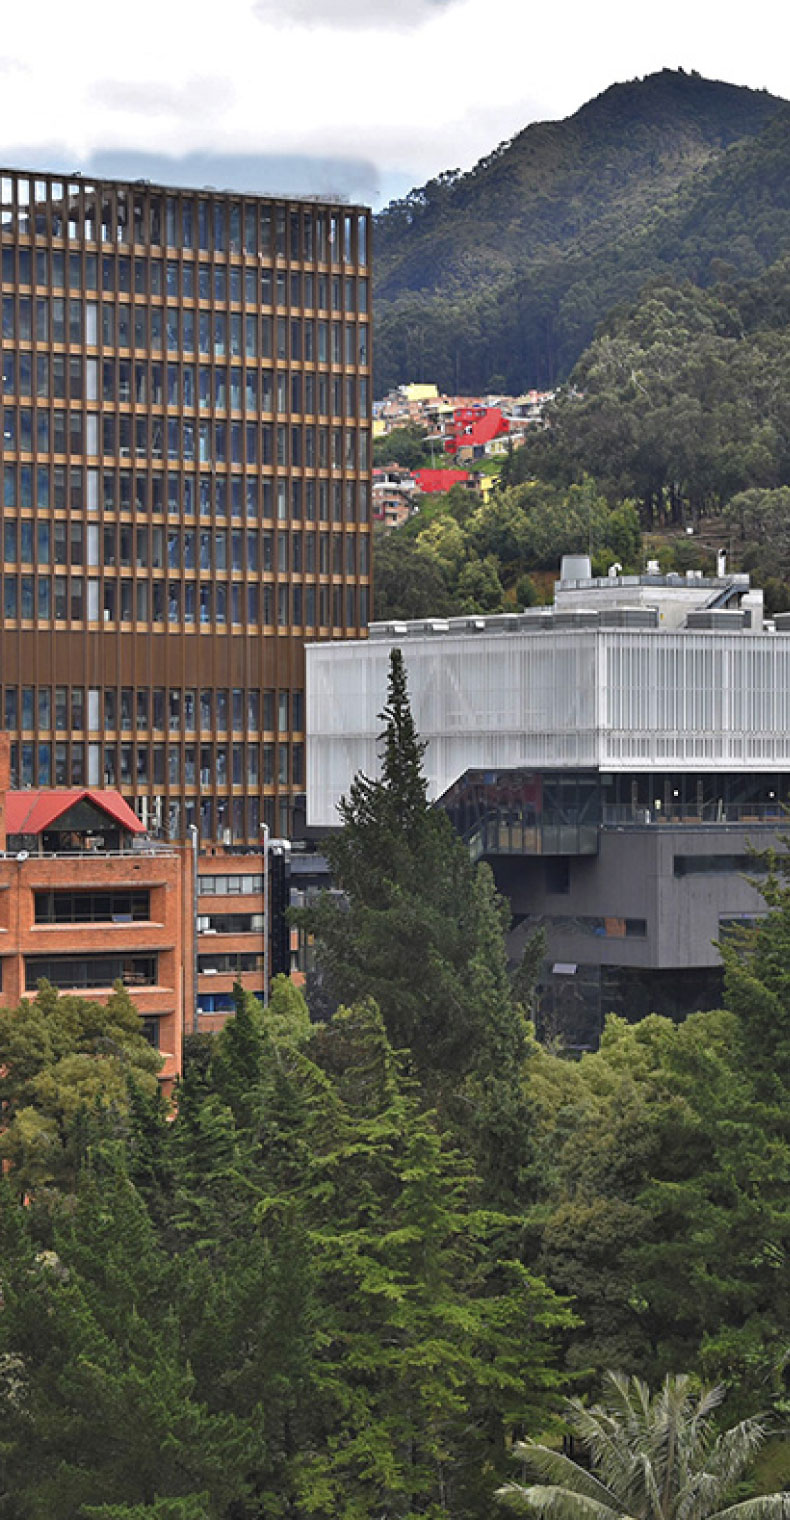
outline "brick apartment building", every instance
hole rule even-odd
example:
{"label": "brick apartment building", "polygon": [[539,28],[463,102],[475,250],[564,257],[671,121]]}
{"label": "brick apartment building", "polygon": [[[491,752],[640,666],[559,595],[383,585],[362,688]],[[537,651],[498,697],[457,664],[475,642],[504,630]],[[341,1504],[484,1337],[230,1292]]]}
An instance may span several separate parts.
{"label": "brick apartment building", "polygon": [[9,740],[0,734],[0,1006],[12,1006],[33,993],[43,978],[59,989],[105,1002],[117,980],[122,980],[142,1018],[146,1034],[164,1058],[160,1081],[167,1092],[181,1069],[184,1010],[193,1003],[193,908],[183,849],[153,843],[119,793],[87,789],[9,791]]}

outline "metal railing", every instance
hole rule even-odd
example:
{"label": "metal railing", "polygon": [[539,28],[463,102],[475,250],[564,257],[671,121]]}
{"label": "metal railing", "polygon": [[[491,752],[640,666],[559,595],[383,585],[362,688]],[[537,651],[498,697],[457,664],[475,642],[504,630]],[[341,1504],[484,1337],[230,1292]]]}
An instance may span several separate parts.
{"label": "metal railing", "polygon": [[672,824],[703,825],[755,825],[780,827],[789,825],[788,813],[781,804],[775,801],[767,803],[733,803],[719,799],[703,804],[656,803],[652,805],[630,804],[603,804],[601,822],[604,827],[650,826]]}
{"label": "metal railing", "polygon": [[122,859],[131,861],[142,857],[146,858],[163,857],[172,858],[180,853],[175,847],[150,845],[127,850],[87,849],[80,849],[58,852],[21,849],[0,851],[0,859],[18,860],[19,862],[56,859],[73,860],[79,858],[99,861],[103,859]]}

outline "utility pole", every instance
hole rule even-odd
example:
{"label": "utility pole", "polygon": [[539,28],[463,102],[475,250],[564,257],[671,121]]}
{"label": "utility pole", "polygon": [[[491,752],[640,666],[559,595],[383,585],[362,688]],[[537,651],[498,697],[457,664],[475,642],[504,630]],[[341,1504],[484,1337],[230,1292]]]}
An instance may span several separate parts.
{"label": "utility pole", "polygon": [[268,824],[264,823],[260,825],[263,838],[263,1006],[268,1008],[269,986],[269,887],[268,868],[270,832]]}
{"label": "utility pole", "polygon": [[191,823],[188,827],[191,842],[192,862],[192,910],[193,932],[193,1008],[192,1025],[194,1034],[198,1032],[198,903],[199,883],[198,860],[198,827]]}

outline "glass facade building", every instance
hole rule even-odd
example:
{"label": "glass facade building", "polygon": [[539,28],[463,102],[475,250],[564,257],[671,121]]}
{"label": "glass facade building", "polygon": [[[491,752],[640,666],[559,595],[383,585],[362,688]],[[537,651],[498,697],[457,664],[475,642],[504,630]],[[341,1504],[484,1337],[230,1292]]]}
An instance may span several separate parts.
{"label": "glass facade building", "polygon": [[178,839],[195,823],[203,840],[258,844],[261,824],[288,836],[305,787],[304,641],[363,636],[370,612],[370,216],[365,208],[3,171],[0,175],[0,250],[2,285],[2,567],[0,658],[3,724],[10,736],[13,786],[87,785],[120,789],[150,829]]}

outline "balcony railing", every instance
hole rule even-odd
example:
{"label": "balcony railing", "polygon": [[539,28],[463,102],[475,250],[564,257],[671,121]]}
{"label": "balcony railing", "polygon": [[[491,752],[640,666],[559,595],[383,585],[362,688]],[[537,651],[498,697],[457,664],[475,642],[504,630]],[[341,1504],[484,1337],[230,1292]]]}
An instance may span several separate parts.
{"label": "balcony railing", "polygon": [[603,827],[654,826],[672,824],[699,825],[755,825],[778,828],[790,826],[790,816],[783,806],[776,801],[767,803],[732,803],[719,799],[701,805],[673,803],[669,805],[602,804],[602,822]]}

